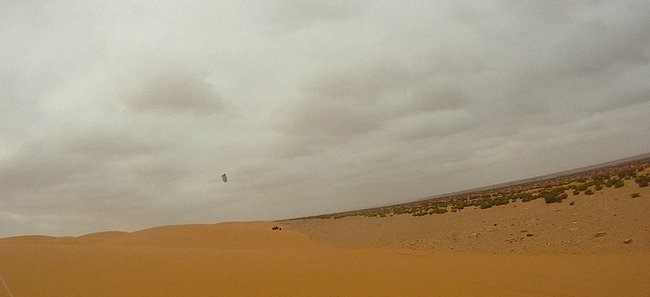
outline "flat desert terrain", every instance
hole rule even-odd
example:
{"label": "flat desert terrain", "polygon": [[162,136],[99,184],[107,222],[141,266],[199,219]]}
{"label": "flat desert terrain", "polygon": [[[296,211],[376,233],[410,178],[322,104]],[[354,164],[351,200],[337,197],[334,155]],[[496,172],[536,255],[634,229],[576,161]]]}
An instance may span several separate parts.
{"label": "flat desert terrain", "polygon": [[[377,217],[353,216],[335,219],[300,219],[278,222],[252,222],[167,226],[134,232],[104,232],[75,237],[24,236],[0,239],[0,273],[11,292],[0,286],[0,296],[28,297],[121,296],[399,296],[604,296],[648,297],[650,291],[650,190],[632,183],[620,188],[605,188],[592,195],[581,194],[570,196],[560,203],[545,204],[542,198],[525,203],[520,201],[485,209],[467,208],[462,211],[416,217],[406,214]],[[639,193],[641,197],[631,198],[632,193]],[[271,230],[276,225],[283,230]]]}

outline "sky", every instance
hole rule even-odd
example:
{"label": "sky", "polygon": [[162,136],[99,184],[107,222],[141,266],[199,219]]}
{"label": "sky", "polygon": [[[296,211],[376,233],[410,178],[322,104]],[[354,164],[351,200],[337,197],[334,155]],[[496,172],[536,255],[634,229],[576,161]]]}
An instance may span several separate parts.
{"label": "sky", "polygon": [[[132,231],[159,225],[290,218],[405,202],[429,196],[565,170],[650,152],[650,1],[511,1],[353,1],[345,0],[189,1],[28,1],[0,0],[0,195],[0,236],[27,234],[74,235],[107,230]],[[222,173],[228,174],[228,183],[221,182]]]}

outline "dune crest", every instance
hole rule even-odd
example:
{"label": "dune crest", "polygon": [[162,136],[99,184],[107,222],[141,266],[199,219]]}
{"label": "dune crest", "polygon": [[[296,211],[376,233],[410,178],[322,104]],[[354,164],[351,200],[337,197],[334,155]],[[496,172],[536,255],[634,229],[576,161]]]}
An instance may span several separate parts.
{"label": "dune crest", "polygon": [[[116,246],[162,247],[175,248],[203,248],[238,249],[303,248],[314,244],[305,234],[292,231],[287,225],[270,222],[258,222],[231,222],[212,224],[171,225],[151,228],[133,232],[109,231],[86,234],[78,237],[57,237],[36,235],[32,236],[17,236],[0,239],[0,244],[29,245],[93,245]],[[283,230],[271,230],[275,226],[279,226]]]}
{"label": "dune crest", "polygon": [[[575,296],[594,297],[631,296],[650,297],[650,193],[643,179],[648,177],[648,170],[635,172],[640,182],[617,178],[611,187],[585,184],[574,184],[575,191],[550,204],[546,198],[527,201],[519,200],[487,207],[468,206],[461,211],[423,214],[421,208],[411,214],[381,212],[378,216],[361,216],[364,212],[276,222],[243,222],[165,226],[130,232],[99,232],[76,237],[22,236],[0,239],[0,273],[16,297],[52,297],[112,296],[131,297],[176,296],[403,296],[418,297],[441,296],[501,296],[510,297],[533,296]],[[8,294],[0,290],[0,297]]]}
{"label": "dune crest", "polygon": [[292,231],[287,226],[281,225],[285,228],[281,231],[273,231],[272,227],[278,225],[272,222],[228,222],[230,223],[181,225],[159,227],[142,230],[106,240],[103,244],[123,246],[146,246],[169,247],[196,248],[243,249],[296,248],[305,247],[313,244],[306,235]]}

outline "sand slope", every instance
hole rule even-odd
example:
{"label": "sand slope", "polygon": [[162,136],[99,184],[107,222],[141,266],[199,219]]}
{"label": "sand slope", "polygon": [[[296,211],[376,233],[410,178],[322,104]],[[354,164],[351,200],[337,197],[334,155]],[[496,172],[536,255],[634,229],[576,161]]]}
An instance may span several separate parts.
{"label": "sand slope", "polygon": [[256,250],[199,250],[147,248],[31,247],[4,247],[2,249],[2,270],[13,291],[15,296],[646,296],[650,289],[647,267],[650,262],[648,255],[620,256],[520,256],[432,253],[405,253],[376,250],[346,250],[322,249],[264,251]]}
{"label": "sand slope", "polygon": [[[640,189],[635,183],[625,187],[617,189],[605,188],[596,194],[571,196],[561,203],[545,204],[542,199],[526,202],[518,202],[483,210],[467,208],[457,213],[416,217],[407,214],[381,218],[349,217],[338,219],[322,219],[297,220],[285,222],[294,229],[309,235],[314,241],[324,244],[342,247],[379,247],[497,253],[542,253],[546,254],[605,253],[650,253],[650,191],[648,187]],[[631,198],[631,193],[641,193],[641,198]],[[626,245],[625,240],[633,240]]]}
{"label": "sand slope", "polygon": [[[612,192],[586,197],[575,197],[574,207],[565,203],[548,206],[534,201],[517,208],[508,205],[497,208],[426,217],[359,218],[282,222],[261,222],[168,226],[133,232],[105,232],[76,237],[57,238],[42,236],[28,236],[0,239],[0,272],[16,297],[77,296],[431,296],[650,296],[650,253],[647,243],[649,194],[631,201],[625,192]],[[512,245],[501,238],[523,227],[517,224],[522,218],[535,236],[515,244],[521,253],[509,252]],[[565,248],[541,244],[548,241],[561,243],[569,233],[580,248]],[[441,238],[472,231],[478,227],[481,234],[473,238],[446,241]],[[437,239],[440,235],[439,245],[404,245],[402,241],[424,242]],[[559,229],[574,225],[575,215],[581,225],[576,231]],[[606,236],[594,238],[590,232],[602,229],[608,232]],[[630,245],[619,241],[625,236],[635,237]],[[271,231],[273,225],[281,225],[283,231]],[[9,295],[0,287],[0,297]],[[609,208],[617,208],[615,217]],[[540,220],[530,221],[529,216]]]}

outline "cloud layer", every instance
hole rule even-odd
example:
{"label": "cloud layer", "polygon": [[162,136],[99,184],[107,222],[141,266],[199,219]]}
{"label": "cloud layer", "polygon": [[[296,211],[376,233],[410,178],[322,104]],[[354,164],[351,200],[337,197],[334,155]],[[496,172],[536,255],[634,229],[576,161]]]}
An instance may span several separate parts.
{"label": "cloud layer", "polygon": [[[0,202],[0,236],[30,233],[66,235],[105,230],[131,230],[165,224],[284,218],[408,201],[422,197],[573,168],[650,151],[647,114],[650,110],[650,7],[647,1],[602,2],[518,1],[432,3],[428,1],[298,1],[279,0],[256,3],[241,1],[199,1],[191,3],[169,1],[96,3],[7,1],[0,3],[0,68]],[[226,171],[230,181],[224,185],[219,177]]]}

